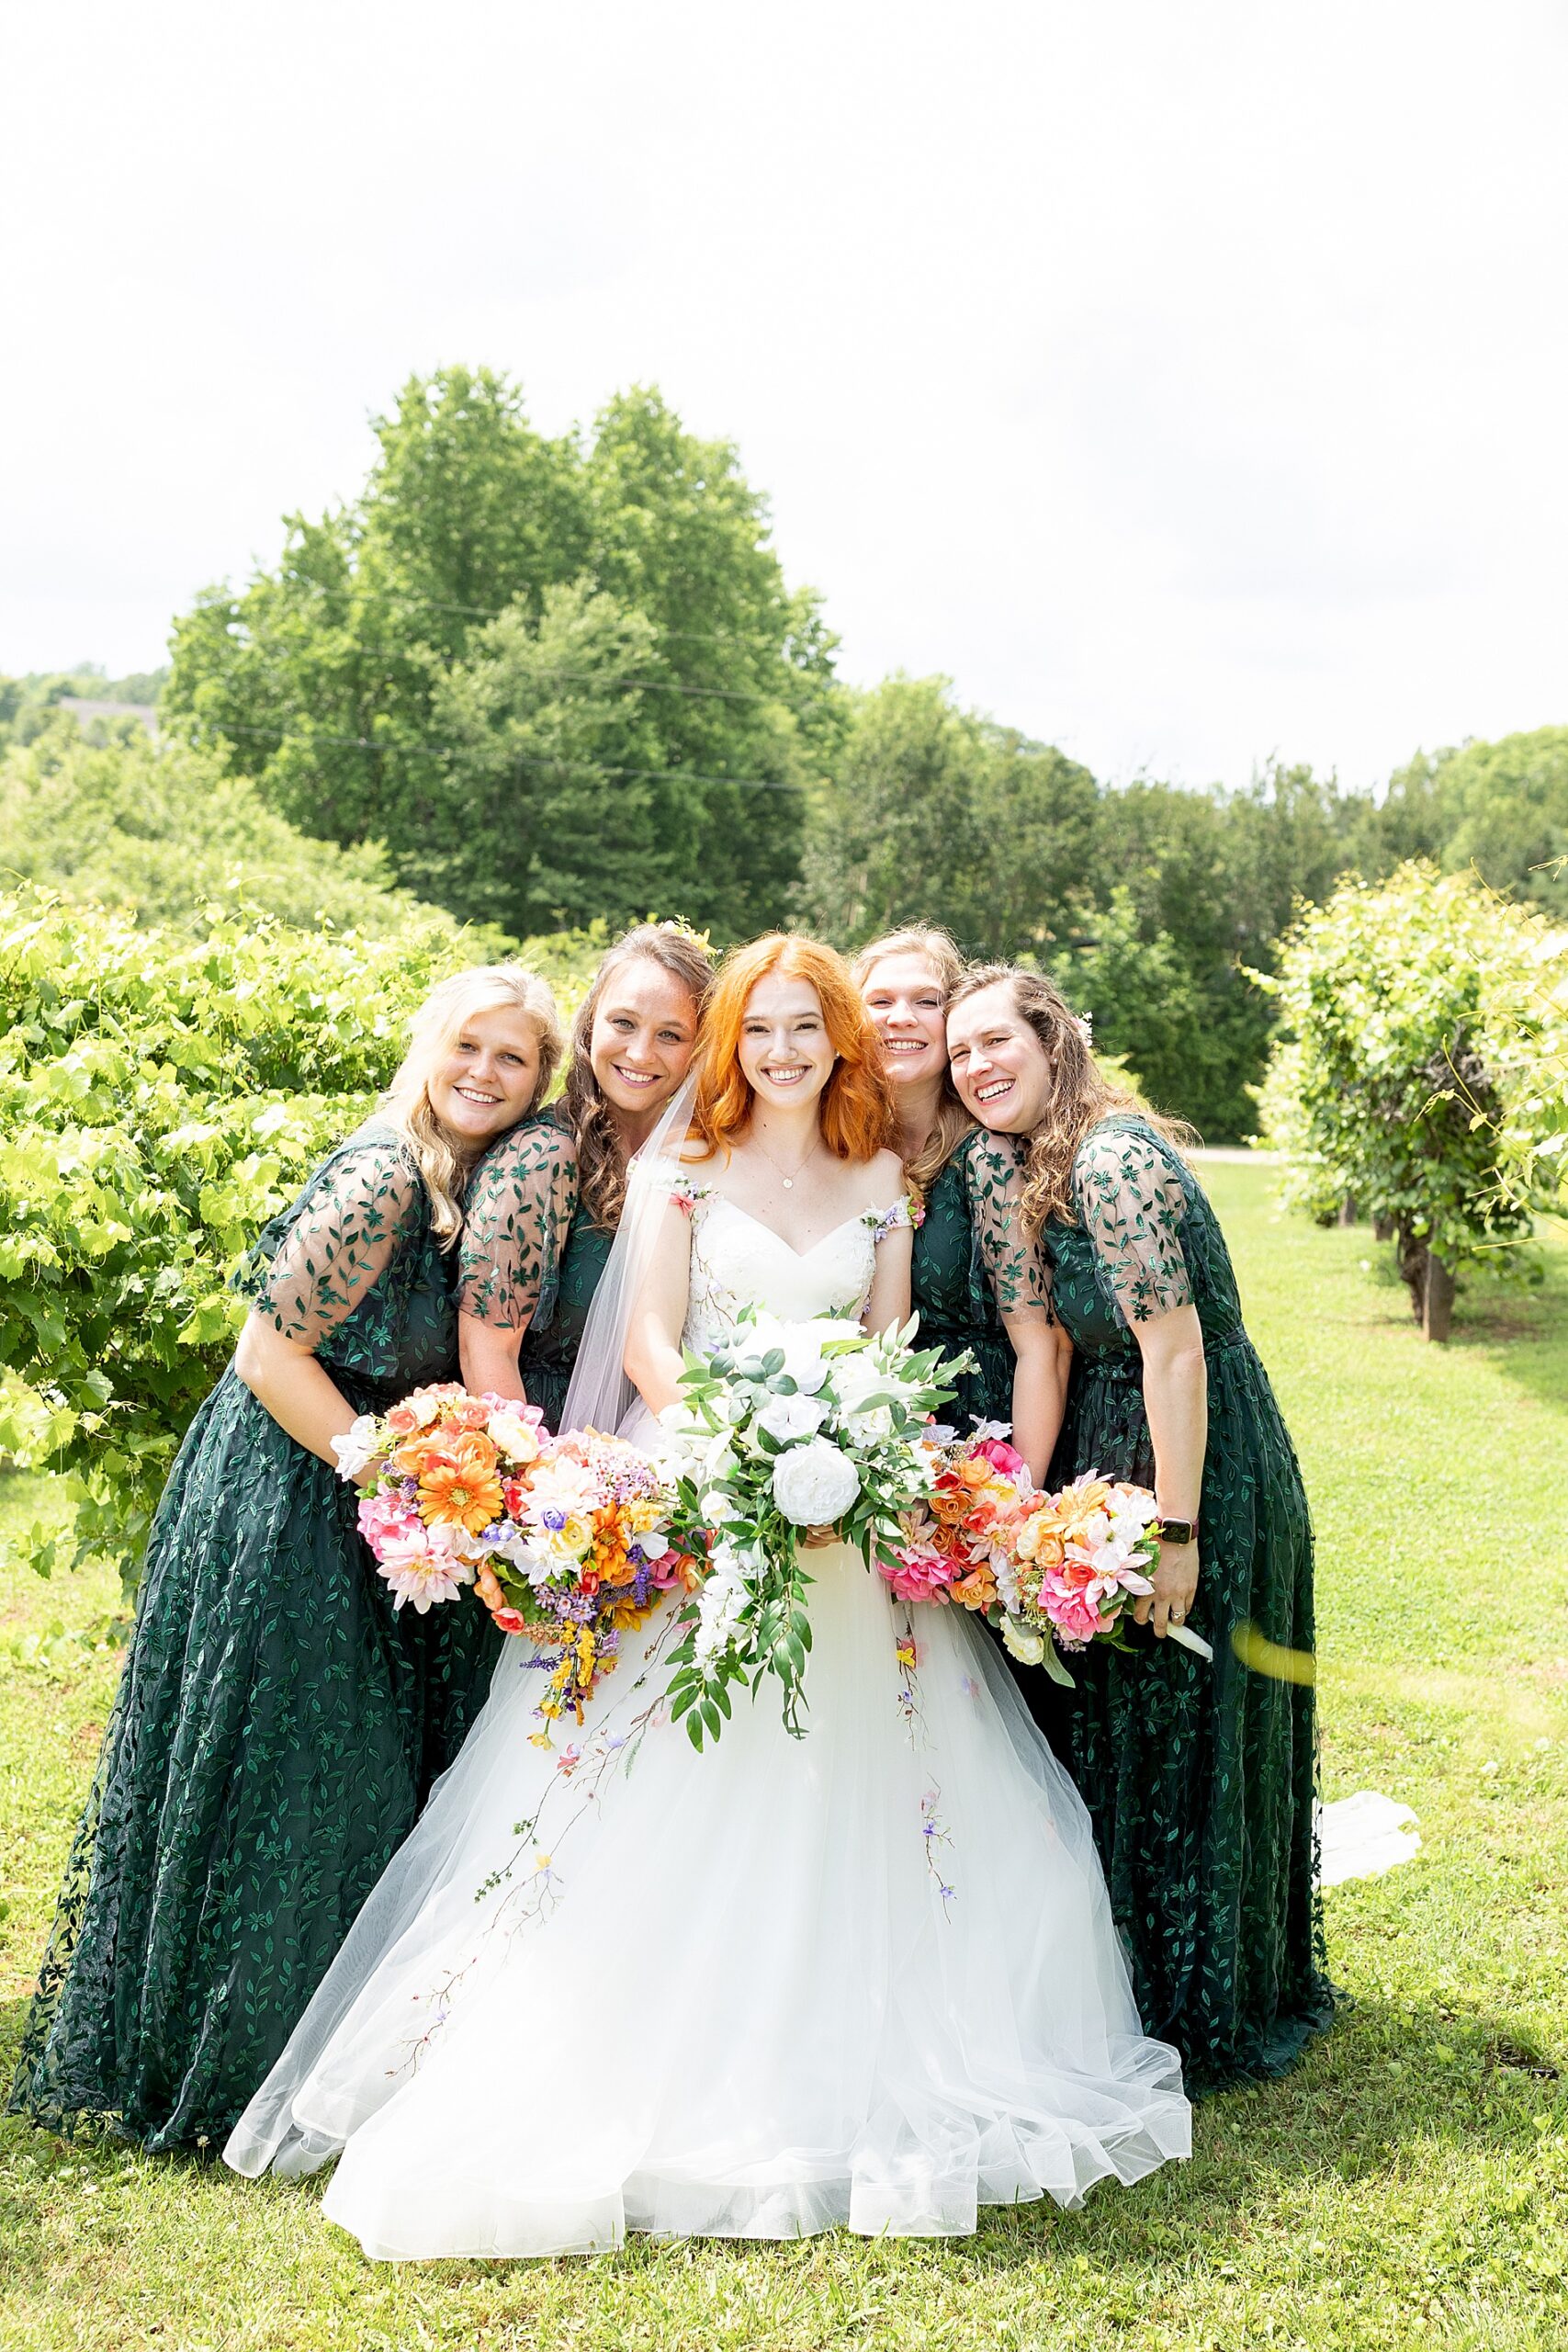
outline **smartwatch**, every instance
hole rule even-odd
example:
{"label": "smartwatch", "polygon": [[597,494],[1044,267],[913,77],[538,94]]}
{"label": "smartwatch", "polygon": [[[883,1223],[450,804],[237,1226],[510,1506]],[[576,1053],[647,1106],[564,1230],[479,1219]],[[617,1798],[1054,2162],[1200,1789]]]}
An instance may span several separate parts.
{"label": "smartwatch", "polygon": [[1152,1531],[1161,1541],[1180,1546],[1191,1544],[1195,1537],[1195,1526],[1192,1521],[1164,1517],[1156,1521]]}

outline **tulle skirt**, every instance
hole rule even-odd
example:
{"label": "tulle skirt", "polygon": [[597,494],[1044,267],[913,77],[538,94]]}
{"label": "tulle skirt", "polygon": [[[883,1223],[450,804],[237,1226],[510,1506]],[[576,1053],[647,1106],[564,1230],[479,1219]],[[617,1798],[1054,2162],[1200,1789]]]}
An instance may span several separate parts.
{"label": "tulle skirt", "polygon": [[[673,1603],[631,1638],[578,1726],[556,1726],[550,1748],[532,1744],[543,1679],[522,1644],[508,1646],[479,1723],[365,1909],[283,2057],[242,2119],[224,2153],[241,2172],[305,2172],[342,2151],[323,2207],[377,2258],[541,2256],[615,2248],[627,2232],[790,2238],[841,2223],[865,2234],[972,2232],[979,2205],[1049,2197],[1071,2206],[1108,2175],[1126,2184],[1190,2148],[1178,2057],[1142,2034],[1084,1808],[984,1634],[957,1610],[906,1610],[850,1549],[815,1552],[807,1736],[785,1734],[773,1683],[739,1695],[718,1744],[699,1754],[662,1705]],[[897,1637],[913,1624],[914,1666]]]}

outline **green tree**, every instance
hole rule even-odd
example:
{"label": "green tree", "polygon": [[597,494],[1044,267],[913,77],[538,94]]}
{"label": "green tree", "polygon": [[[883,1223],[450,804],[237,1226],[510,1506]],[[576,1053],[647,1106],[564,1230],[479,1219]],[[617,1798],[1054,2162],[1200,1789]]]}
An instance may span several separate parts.
{"label": "green tree", "polygon": [[[554,860],[558,874],[617,865],[616,825],[654,781],[649,809],[682,803],[671,839],[694,846],[689,911],[727,936],[771,920],[797,874],[806,796],[836,726],[830,640],[810,595],[788,593],[767,536],[765,506],[742,478],[732,448],[689,436],[654,392],[634,391],[609,404],[586,448],[574,435],[548,441],[528,425],[516,388],[491,372],[453,368],[411,381],[376,428],[379,454],[358,501],[316,522],[290,516],[282,560],[240,592],[209,590],[176,624],[163,714],[171,729],[216,747],[233,769],[254,772],[265,797],[297,824],[344,843],[383,839],[397,876],[436,890],[460,917],[475,910],[463,894],[478,872],[499,873],[515,854],[514,808],[493,790],[494,761],[481,761],[483,824],[505,820],[479,848],[477,816],[463,841],[432,841],[433,810],[449,826],[453,780],[481,740],[446,741],[453,670],[497,659],[485,630],[502,616],[551,640],[550,596],[575,585],[582,611],[599,593],[648,624],[637,674],[565,657],[554,683],[557,737],[600,746],[586,766],[615,785],[569,813],[594,830]],[[634,746],[635,759],[608,761],[617,735]],[[606,706],[618,695],[633,707],[617,720]]]}
{"label": "green tree", "polygon": [[1447,1338],[1457,1272],[1478,1263],[1506,1271],[1536,1210],[1556,1198],[1568,1107],[1543,1086],[1543,1074],[1562,1053],[1568,980],[1561,940],[1465,876],[1439,876],[1429,864],[1413,863],[1375,886],[1348,879],[1321,906],[1304,910],[1280,948],[1278,974],[1261,982],[1284,1016],[1262,1096],[1264,1135],[1285,1152],[1292,1198],[1322,1216],[1347,1199],[1395,1236],[1401,1270],[1429,1338]]}

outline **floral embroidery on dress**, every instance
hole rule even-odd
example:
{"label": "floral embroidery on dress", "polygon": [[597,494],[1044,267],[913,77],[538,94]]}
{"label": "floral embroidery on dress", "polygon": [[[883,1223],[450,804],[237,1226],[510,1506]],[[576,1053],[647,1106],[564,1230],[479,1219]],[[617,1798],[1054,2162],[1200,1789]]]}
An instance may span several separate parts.
{"label": "floral embroidery on dress", "polygon": [[561,1261],[578,1204],[578,1170],[573,1139],[553,1119],[528,1120],[503,1136],[481,1159],[470,1183],[458,1260],[458,1306],[472,1318],[498,1328],[514,1329],[549,1321],[558,1283]]}
{"label": "floral embroidery on dress", "polygon": [[1181,1238],[1189,1204],[1179,1174],[1148,1131],[1103,1125],[1085,1137],[1074,1162],[1074,1193],[1085,1231],[1094,1244],[1100,1278],[1109,1290],[1121,1320],[1129,1327],[1193,1303],[1193,1289]]}
{"label": "floral embroidery on dress", "polygon": [[906,1193],[883,1212],[869,1208],[861,1218],[878,1243],[890,1232],[906,1227],[916,1230],[923,1224],[926,1213],[923,1202],[914,1193]]}

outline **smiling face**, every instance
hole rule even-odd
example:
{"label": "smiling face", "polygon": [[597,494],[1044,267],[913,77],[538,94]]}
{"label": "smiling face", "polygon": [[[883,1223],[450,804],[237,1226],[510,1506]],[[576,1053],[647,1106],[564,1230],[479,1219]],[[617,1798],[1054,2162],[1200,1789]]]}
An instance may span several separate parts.
{"label": "smiling face", "polygon": [[651,956],[631,957],[608,981],[595,1009],[588,1056],[595,1081],[612,1108],[630,1118],[644,1119],[662,1111],[685,1076],[694,1050],[697,1027],[696,1005],[688,986]]}
{"label": "smiling face", "polygon": [[539,1036],[535,1023],[514,1004],[496,1004],[470,1012],[434,1063],[427,1081],[429,1102],[438,1121],[465,1147],[475,1149],[513,1125],[530,1110],[539,1074]]}
{"label": "smiling face", "polygon": [[944,987],[931,963],[918,952],[906,952],[882,957],[868,969],[861,984],[863,997],[881,1044],[886,1075],[896,1090],[940,1080],[947,1065]]}
{"label": "smiling face", "polygon": [[947,1021],[947,1048],[954,1084],[965,1108],[987,1127],[1008,1134],[1030,1134],[1042,1123],[1052,1089],[1052,1067],[1035,1030],[1016,1008],[1011,989],[1004,980],[961,1000]]}
{"label": "smiling face", "polygon": [[836,1059],[818,992],[810,982],[776,968],[757,981],[747,999],[739,1044],[739,1067],[760,1106],[796,1109],[816,1102],[829,1080]]}

